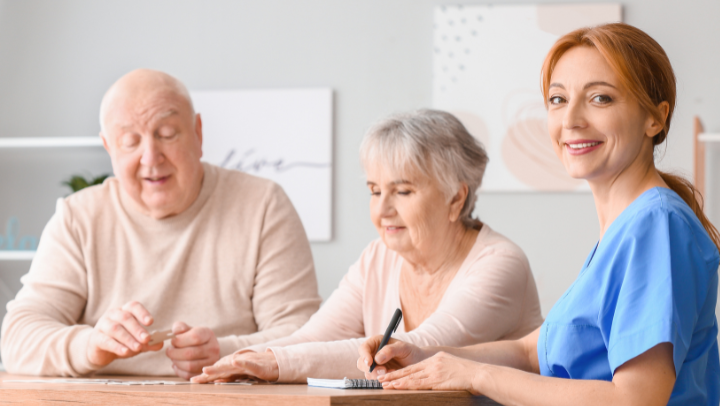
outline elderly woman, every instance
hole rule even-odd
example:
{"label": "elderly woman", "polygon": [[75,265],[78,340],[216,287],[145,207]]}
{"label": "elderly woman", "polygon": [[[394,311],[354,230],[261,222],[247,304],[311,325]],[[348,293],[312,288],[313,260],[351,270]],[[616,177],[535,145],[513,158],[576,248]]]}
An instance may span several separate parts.
{"label": "elderly woman", "polygon": [[368,246],[321,309],[300,329],[289,337],[242,349],[205,368],[203,374],[193,378],[194,382],[225,381],[250,376],[270,381],[287,382],[305,382],[307,377],[322,378],[363,378],[363,373],[356,368],[357,353],[366,336],[381,334],[386,328],[396,308],[401,308],[404,316],[395,336],[416,345],[460,345],[519,338],[536,329],[542,322],[536,286],[524,253],[515,244],[471,216],[488,158],[482,146],[453,115],[440,111],[422,110],[416,112],[394,116],[382,121],[368,131],[361,148],[361,158],[367,177],[370,199],[371,219],[381,237]]}

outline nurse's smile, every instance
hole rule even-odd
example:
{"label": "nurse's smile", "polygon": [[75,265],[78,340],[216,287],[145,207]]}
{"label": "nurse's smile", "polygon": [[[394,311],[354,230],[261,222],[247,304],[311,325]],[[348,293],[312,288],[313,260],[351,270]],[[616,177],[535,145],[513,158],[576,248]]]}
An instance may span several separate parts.
{"label": "nurse's smile", "polygon": [[586,140],[574,140],[565,142],[566,151],[572,155],[581,155],[589,153],[599,148],[603,143],[602,141]]}

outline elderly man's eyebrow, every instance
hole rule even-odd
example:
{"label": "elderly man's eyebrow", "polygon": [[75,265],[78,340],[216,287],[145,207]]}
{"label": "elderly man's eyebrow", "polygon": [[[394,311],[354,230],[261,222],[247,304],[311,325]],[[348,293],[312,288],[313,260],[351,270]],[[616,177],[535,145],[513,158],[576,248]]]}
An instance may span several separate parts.
{"label": "elderly man's eyebrow", "polygon": [[617,89],[616,86],[613,85],[607,82],[601,81],[594,81],[596,82],[591,82],[586,84],[583,88],[583,90],[587,89],[591,87],[598,86],[605,86]]}
{"label": "elderly man's eyebrow", "polygon": [[162,119],[166,118],[170,116],[179,114],[179,112],[178,111],[174,109],[171,109],[160,113],[155,116],[156,119]]}
{"label": "elderly man's eyebrow", "polygon": [[[153,121],[161,120],[169,117],[180,113],[175,109],[171,109],[166,111],[161,112],[153,116]],[[125,131],[133,130],[135,123],[123,123],[116,126]]]}

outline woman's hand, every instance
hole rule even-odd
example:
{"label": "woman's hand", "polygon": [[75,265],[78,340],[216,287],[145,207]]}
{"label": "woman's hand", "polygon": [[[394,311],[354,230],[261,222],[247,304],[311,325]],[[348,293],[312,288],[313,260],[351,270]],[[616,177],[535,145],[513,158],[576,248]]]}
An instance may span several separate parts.
{"label": "woman's hand", "polygon": [[479,378],[483,364],[457,357],[444,352],[440,352],[417,364],[377,377],[385,389],[423,390],[465,390],[470,392],[474,395],[480,395],[474,382]]}
{"label": "woman's hand", "polygon": [[[419,362],[433,354],[428,350],[420,348],[414,345],[393,339],[390,339],[387,345],[382,348],[379,352],[377,350],[382,340],[382,334],[368,338],[359,348],[359,352],[360,356],[357,362],[357,368],[364,372],[367,379],[374,379],[387,373]],[[377,367],[370,374],[369,369],[374,358]]]}
{"label": "woman's hand", "polygon": [[253,378],[257,378],[261,380],[273,382],[279,378],[279,370],[277,360],[272,352],[259,353],[251,352],[232,354],[222,358],[212,366],[203,368],[203,374],[191,378],[192,382],[198,383],[221,382],[231,382],[238,379]]}

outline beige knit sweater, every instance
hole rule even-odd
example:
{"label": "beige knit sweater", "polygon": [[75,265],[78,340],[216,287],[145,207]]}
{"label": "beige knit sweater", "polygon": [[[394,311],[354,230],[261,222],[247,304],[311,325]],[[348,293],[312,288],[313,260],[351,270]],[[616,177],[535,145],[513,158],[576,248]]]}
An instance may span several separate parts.
{"label": "beige knit sweater", "polygon": [[320,303],[310,247],[298,215],[280,187],[270,181],[239,172],[204,164],[205,174],[201,191],[196,201],[182,214],[157,221],[134,210],[121,190],[117,179],[111,177],[102,184],[58,200],[56,212],[43,232],[36,256],[27,275],[22,278],[23,288],[7,306],[8,312],[2,324],[1,349],[3,362],[8,372],[35,375],[83,375],[91,373],[151,375],[174,375],[164,351],[146,353],[99,368],[88,361],[85,351],[92,328],[106,310],[136,299],[154,315],[154,324],[148,329],[169,329],[175,321],[211,328],[220,341],[221,357],[241,348],[287,336],[303,325],[318,308]]}

